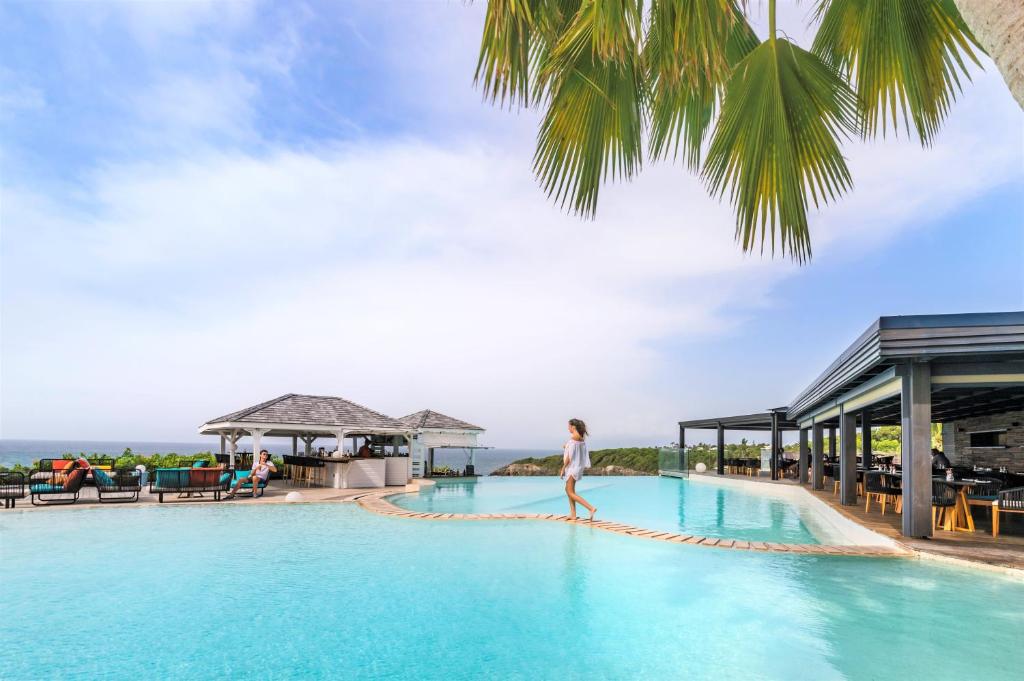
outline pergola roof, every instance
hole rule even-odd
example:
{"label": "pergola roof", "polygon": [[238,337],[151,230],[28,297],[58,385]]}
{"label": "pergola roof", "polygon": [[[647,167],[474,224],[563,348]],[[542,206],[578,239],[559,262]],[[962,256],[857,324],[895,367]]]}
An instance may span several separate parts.
{"label": "pergola roof", "polygon": [[743,415],[727,416],[703,419],[697,419],[678,422],[681,427],[692,429],[717,429],[720,425],[727,430],[756,431],[771,431],[773,413],[778,414],[778,430],[798,430],[800,425],[785,418],[786,407],[778,407],[767,411]]}
{"label": "pergola roof", "polygon": [[[910,360],[929,360],[936,366],[953,363],[1007,361],[1024,359],[1024,311],[1009,312],[880,317],[821,374],[791,402],[787,414],[790,419],[799,420],[808,412],[844,393],[867,383],[896,364]],[[950,401],[959,408],[948,411],[950,419],[964,414],[981,415],[998,399],[1004,400],[1002,411],[1017,408],[1024,395],[1019,386],[997,391],[969,391],[944,395],[936,402]],[[978,398],[979,411],[970,408],[972,395]]]}
{"label": "pergola roof", "polygon": [[396,419],[406,426],[413,429],[468,430],[484,432],[483,428],[428,409]]}
{"label": "pergola roof", "polygon": [[286,394],[274,399],[212,419],[200,427],[200,432],[215,432],[234,427],[267,427],[274,431],[302,431],[307,429],[317,431],[393,431],[397,432],[408,431],[409,427],[403,422],[339,397]]}

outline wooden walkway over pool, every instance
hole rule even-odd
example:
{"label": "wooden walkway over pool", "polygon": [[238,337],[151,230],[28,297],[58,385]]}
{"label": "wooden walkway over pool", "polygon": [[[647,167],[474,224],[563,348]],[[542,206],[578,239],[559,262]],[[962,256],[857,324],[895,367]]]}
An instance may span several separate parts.
{"label": "wooden walkway over pool", "polygon": [[816,555],[832,555],[886,557],[911,557],[914,552],[899,547],[859,545],[788,544],[744,541],[658,531],[607,520],[570,519],[567,515],[524,513],[475,514],[447,513],[429,513],[410,511],[394,505],[387,497],[394,495],[395,491],[375,491],[360,496],[354,500],[363,508],[380,515],[419,520],[454,521],[520,520],[557,522],[581,525],[613,533],[666,542],[723,549]]}

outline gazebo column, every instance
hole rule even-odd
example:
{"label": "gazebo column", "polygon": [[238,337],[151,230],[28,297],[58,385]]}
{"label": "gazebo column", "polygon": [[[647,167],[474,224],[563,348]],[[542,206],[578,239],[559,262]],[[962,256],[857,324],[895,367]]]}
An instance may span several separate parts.
{"label": "gazebo column", "polygon": [[812,490],[824,490],[824,428],[822,424],[818,423],[812,423],[812,430],[813,459],[812,466]]}
{"label": "gazebo column", "polygon": [[224,433],[220,433],[220,454],[222,458],[226,453],[226,439]]}
{"label": "gazebo column", "polygon": [[310,435],[305,435],[301,438],[304,444],[304,450],[306,456],[312,456],[313,452],[313,444],[315,440],[315,437]]}
{"label": "gazebo column", "polygon": [[800,428],[799,433],[799,445],[798,450],[799,462],[798,466],[799,474],[799,484],[804,485],[808,483],[808,468],[810,453],[808,442],[808,429],[804,428]]}
{"label": "gazebo column", "polygon": [[871,437],[872,430],[871,417],[871,411],[866,409],[861,412],[862,457],[862,464],[865,469],[872,469],[873,457]]}
{"label": "gazebo column", "polygon": [[345,436],[345,431],[338,431],[335,435],[337,442],[337,455],[341,456],[343,455]]}
{"label": "gazebo column", "polygon": [[250,431],[253,443],[253,461],[254,465],[258,461],[259,453],[262,448],[262,437],[266,430],[262,429],[254,429]]}
{"label": "gazebo column", "polygon": [[724,475],[725,463],[725,427],[719,422],[717,429],[717,475]]}
{"label": "gazebo column", "polygon": [[293,435],[291,439],[292,439],[292,456],[297,456],[298,450],[297,445],[298,439],[297,435]]}
{"label": "gazebo column", "polygon": [[927,363],[908,363],[899,368],[902,379],[901,406],[901,446],[903,501],[902,534],[909,537],[927,537],[932,535],[931,510],[932,483],[931,454],[931,366]]}
{"label": "gazebo column", "polygon": [[840,503],[844,505],[855,505],[857,501],[856,478],[856,415],[847,411],[841,407],[840,418]]}
{"label": "gazebo column", "polygon": [[229,464],[231,468],[234,468],[236,459],[237,444],[238,440],[241,436],[241,433],[237,430],[233,430],[230,435],[229,440]]}

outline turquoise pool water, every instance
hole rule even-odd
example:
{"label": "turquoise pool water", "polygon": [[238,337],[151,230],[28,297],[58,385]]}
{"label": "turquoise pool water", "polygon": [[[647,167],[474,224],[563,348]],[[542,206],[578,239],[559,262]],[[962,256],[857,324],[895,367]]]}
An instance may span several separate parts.
{"label": "turquoise pool water", "polygon": [[648,541],[575,525],[519,521],[431,522],[376,516],[351,505],[252,505],[241,503],[0,513],[0,581],[3,597],[0,637],[3,679],[405,679],[758,679],[1013,678],[1024,666],[1024,585],[1001,577],[907,560],[796,556],[718,550]]}
{"label": "turquoise pool water", "polygon": [[[641,477],[587,477],[577,485],[577,491],[598,508],[598,517],[652,529],[742,540],[788,543],[819,543],[825,530],[816,521],[818,515],[807,508],[782,500],[756,495],[706,482],[647,476]],[[436,486],[423,488],[418,494],[397,495],[390,498],[396,505],[415,511],[449,513],[545,513],[566,514],[568,510],[563,481],[555,477],[482,477],[472,480],[438,480]],[[586,509],[578,508],[581,517],[586,517]]]}

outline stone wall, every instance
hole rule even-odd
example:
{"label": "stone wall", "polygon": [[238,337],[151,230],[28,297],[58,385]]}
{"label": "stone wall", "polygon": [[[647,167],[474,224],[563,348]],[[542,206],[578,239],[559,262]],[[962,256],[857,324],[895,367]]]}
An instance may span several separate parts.
{"label": "stone wall", "polygon": [[[942,431],[946,452],[954,465],[970,466],[975,465],[995,468],[1004,467],[1013,472],[1024,471],[1024,411],[1015,411],[1002,414],[958,420]],[[1005,429],[1005,448],[970,448],[970,432]],[[952,448],[949,440],[952,435]]]}

